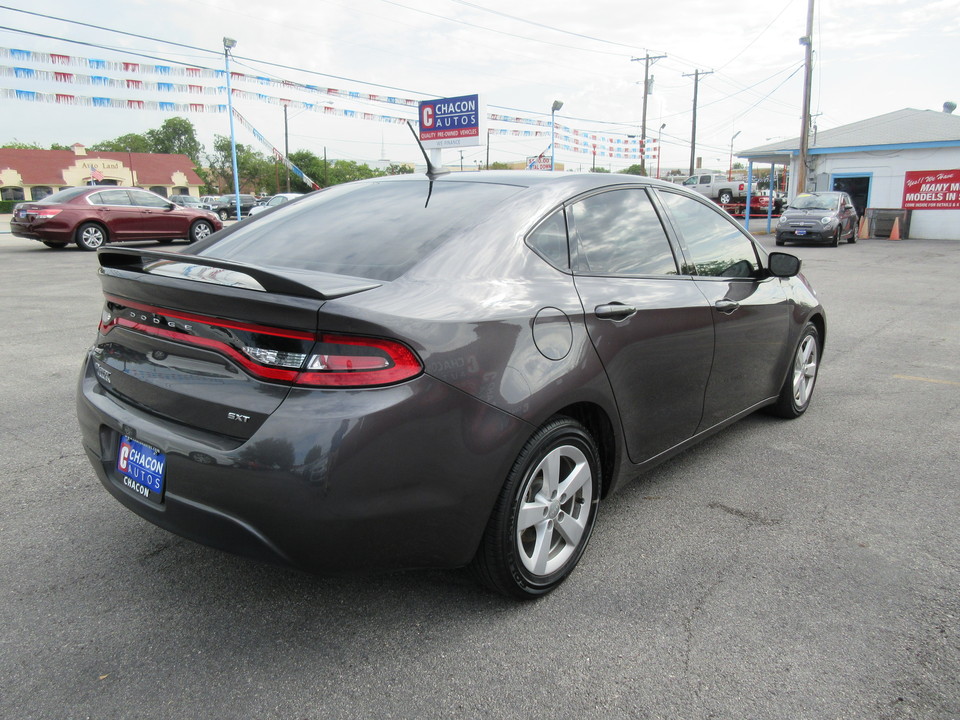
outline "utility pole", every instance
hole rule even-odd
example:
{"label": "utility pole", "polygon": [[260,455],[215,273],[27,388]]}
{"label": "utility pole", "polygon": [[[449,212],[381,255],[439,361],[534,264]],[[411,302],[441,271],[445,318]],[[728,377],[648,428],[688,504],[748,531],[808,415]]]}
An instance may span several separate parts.
{"label": "utility pole", "polygon": [[693,75],[683,73],[683,77],[694,77],[693,114],[690,158],[689,169],[689,175],[693,175],[695,168],[696,136],[698,99],[698,86],[700,77],[704,75],[712,74],[714,71],[704,71],[696,70]]}
{"label": "utility pole", "polygon": [[[288,112],[287,107],[285,104],[283,108],[284,112],[284,144],[285,148],[284,152],[287,162],[289,162],[289,144],[288,121]],[[285,162],[286,172],[286,192],[290,194],[291,188],[290,170],[289,167]]]}
{"label": "utility pole", "polygon": [[800,151],[799,164],[796,181],[796,194],[806,192],[808,166],[809,144],[810,109],[812,70],[812,41],[814,6],[814,0],[808,0],[808,8],[806,24],[806,35],[798,40],[805,48],[804,85],[804,89],[800,144]]}
{"label": "utility pole", "polygon": [[631,61],[638,61],[643,60],[645,65],[642,111],[641,140],[641,151],[640,164],[641,174],[645,176],[646,174],[645,162],[646,148],[645,142],[646,138],[646,127],[648,96],[650,93],[650,81],[649,70],[651,63],[667,57],[666,55],[652,56],[647,52],[644,58],[631,58]]}

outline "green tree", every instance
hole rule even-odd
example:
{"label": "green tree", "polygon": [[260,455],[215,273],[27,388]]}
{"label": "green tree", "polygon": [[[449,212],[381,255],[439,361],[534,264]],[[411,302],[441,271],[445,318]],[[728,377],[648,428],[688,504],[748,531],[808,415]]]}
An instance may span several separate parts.
{"label": "green tree", "polygon": [[92,145],[89,149],[93,151],[106,152],[127,152],[148,153],[153,152],[152,146],[150,141],[145,134],[130,133],[118,137],[112,140],[105,140]]}
{"label": "green tree", "polygon": [[[290,153],[289,160],[312,180],[324,188],[326,176],[324,160],[308,150],[301,150]],[[291,190],[298,192],[308,192],[314,189],[295,174],[291,172]],[[281,172],[285,175],[285,169],[281,168]]]}
{"label": "green tree", "polygon": [[159,128],[147,131],[145,135],[150,147],[149,152],[165,154],[186,154],[196,165],[200,165],[204,149],[202,144],[197,139],[194,126],[188,119],[180,117],[166,119]]}
{"label": "green tree", "polygon": [[628,174],[641,176],[645,176],[647,174],[641,169],[641,165],[635,164],[619,172],[622,174]]}
{"label": "green tree", "polygon": [[[257,192],[275,187],[276,172],[273,160],[245,145],[237,142],[236,147],[240,192]],[[230,137],[215,135],[213,154],[208,156],[209,169],[208,184],[219,192],[227,193],[233,191],[233,175]]]}

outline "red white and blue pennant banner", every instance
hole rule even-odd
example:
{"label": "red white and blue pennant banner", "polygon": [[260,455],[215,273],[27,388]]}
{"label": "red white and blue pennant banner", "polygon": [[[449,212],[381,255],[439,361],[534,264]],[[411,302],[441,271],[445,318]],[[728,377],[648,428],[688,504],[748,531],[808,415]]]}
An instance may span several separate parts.
{"label": "red white and blue pennant banner", "polygon": [[[225,85],[202,83],[206,79],[225,84],[226,71],[207,68],[104,60],[59,54],[0,48],[0,59],[9,58],[18,65],[0,65],[0,78],[9,77],[25,83],[44,82],[77,86],[113,88],[141,93],[175,94],[198,97],[227,94]],[[551,131],[551,121],[488,112],[489,121],[525,125],[544,129],[526,130],[490,128],[487,134],[500,136],[554,138],[557,150],[626,160],[655,159],[657,155],[656,139],[648,137],[645,144],[635,135],[596,133],[559,125]],[[226,113],[227,105],[222,102],[176,102],[164,100],[136,99],[43,92],[25,88],[0,88],[0,99],[4,99],[117,109],[129,109],[181,113]],[[403,125],[409,118],[340,108],[232,87],[233,100],[272,104],[338,117]],[[231,72],[231,80],[354,100],[378,102],[412,108],[418,106],[419,100],[303,84],[261,76]],[[45,64],[57,66],[54,70],[26,67],[27,64]],[[105,72],[121,72],[135,77],[111,77]],[[90,69],[93,73],[67,71],[71,67]],[[165,78],[186,78],[186,82],[169,81]],[[144,75],[160,76],[156,79],[143,80]]]}

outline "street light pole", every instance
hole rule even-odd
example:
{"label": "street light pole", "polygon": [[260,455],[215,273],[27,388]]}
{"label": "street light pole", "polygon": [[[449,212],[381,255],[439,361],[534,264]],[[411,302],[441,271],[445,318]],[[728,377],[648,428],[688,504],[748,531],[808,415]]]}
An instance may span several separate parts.
{"label": "street light pole", "polygon": [[731,137],[730,146],[730,156],[728,172],[728,181],[732,181],[732,163],[733,149],[733,145],[735,138],[743,131],[738,131]]}
{"label": "street light pole", "polygon": [[664,122],[660,127],[658,133],[657,156],[657,171],[656,178],[660,180],[660,171],[661,163],[662,147],[661,143],[662,135],[662,130],[667,126]]}
{"label": "street light pole", "polygon": [[237,156],[234,123],[232,103],[232,95],[231,78],[229,62],[230,50],[234,48],[238,43],[235,39],[224,37],[223,41],[227,82],[229,123],[230,133],[232,166],[234,193],[235,197],[236,217],[240,221],[241,213],[241,206],[239,188],[239,182]]}
{"label": "street light pole", "polygon": [[551,114],[551,172],[553,172],[555,168],[555,113],[563,107],[563,101],[555,100],[552,105]]}

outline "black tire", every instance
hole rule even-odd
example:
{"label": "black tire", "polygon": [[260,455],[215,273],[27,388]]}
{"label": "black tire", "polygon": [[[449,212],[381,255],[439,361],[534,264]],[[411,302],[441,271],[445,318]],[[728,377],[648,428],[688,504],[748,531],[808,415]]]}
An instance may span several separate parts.
{"label": "black tire", "polygon": [[66,247],[68,243],[64,242],[42,241],[45,246],[52,249],[62,249]]}
{"label": "black tire", "polygon": [[850,236],[847,240],[848,244],[853,244],[857,242],[857,237],[859,230],[859,226],[857,222],[854,222],[852,227]]}
{"label": "black tire", "polygon": [[204,239],[214,232],[213,226],[207,220],[197,220],[192,225],[189,232],[188,241],[190,243],[196,242]]}
{"label": "black tire", "polygon": [[830,241],[830,246],[834,247],[838,247],[841,234],[842,230],[842,226],[838,226]]}
{"label": "black tire", "polygon": [[820,361],[820,340],[818,328],[812,323],[808,322],[802,331],[783,385],[776,403],[771,408],[772,413],[783,418],[792,419],[802,416],[809,406],[817,379]]}
{"label": "black tire", "polygon": [[519,599],[531,599],[545,595],[558,586],[575,568],[589,540],[596,517],[600,490],[600,462],[595,440],[581,423],[564,416],[556,416],[535,432],[523,448],[506,480],[495,505],[472,565],[475,574],[482,583],[496,592]]}
{"label": "black tire", "polygon": [[230,214],[227,210],[223,209],[220,209],[217,214],[221,220],[221,221],[225,221],[229,219],[230,218]]}
{"label": "black tire", "polygon": [[783,239],[777,238],[776,241],[776,245],[779,246],[783,246],[785,245],[785,241]]}
{"label": "black tire", "polygon": [[732,192],[728,190],[722,190],[718,196],[718,200],[720,204],[730,204],[733,198],[732,196]]}
{"label": "black tire", "polygon": [[80,225],[75,232],[75,243],[81,250],[90,251],[94,251],[103,246],[108,242],[108,237],[106,229],[97,223],[88,222]]}

